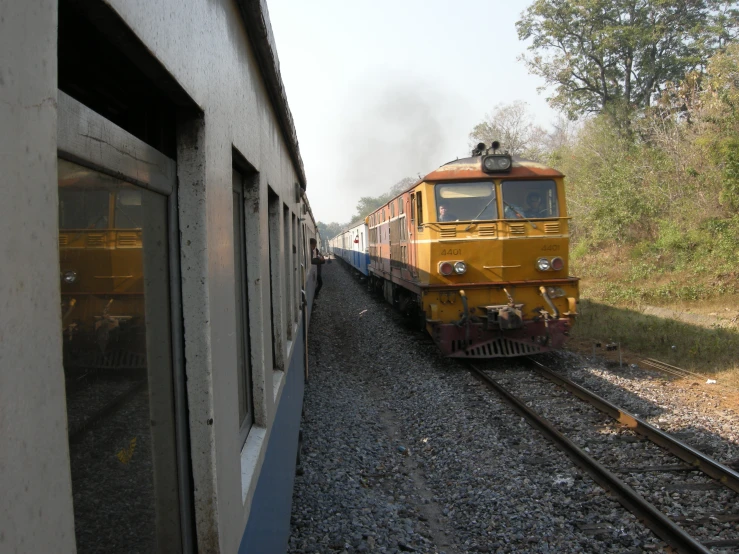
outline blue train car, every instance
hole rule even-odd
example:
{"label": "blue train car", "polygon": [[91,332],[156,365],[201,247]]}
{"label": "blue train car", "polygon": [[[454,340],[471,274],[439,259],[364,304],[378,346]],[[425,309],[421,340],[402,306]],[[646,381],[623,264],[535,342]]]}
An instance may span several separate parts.
{"label": "blue train car", "polygon": [[368,240],[368,229],[365,222],[361,222],[344,230],[338,235],[329,240],[330,250],[336,258],[344,261],[365,276],[368,276],[368,268],[370,261]]}

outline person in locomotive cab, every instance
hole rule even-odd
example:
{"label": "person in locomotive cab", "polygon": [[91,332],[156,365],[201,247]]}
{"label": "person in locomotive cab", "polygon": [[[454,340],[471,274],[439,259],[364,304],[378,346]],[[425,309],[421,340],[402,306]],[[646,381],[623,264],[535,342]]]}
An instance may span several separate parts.
{"label": "person in locomotive cab", "polygon": [[543,217],[548,217],[548,211],[542,197],[541,193],[535,191],[528,194],[526,198],[527,208],[526,206],[525,213],[526,217],[532,218]]}
{"label": "person in locomotive cab", "polygon": [[447,204],[439,204],[438,208],[439,214],[438,221],[441,222],[456,221],[460,218],[457,215],[450,211]]}
{"label": "person in locomotive cab", "polygon": [[315,238],[310,238],[311,260],[311,264],[317,266],[317,283],[316,288],[314,294],[314,300],[318,298],[320,289],[322,288],[322,284],[321,267],[325,262],[325,258],[320,252],[317,247],[317,242]]}

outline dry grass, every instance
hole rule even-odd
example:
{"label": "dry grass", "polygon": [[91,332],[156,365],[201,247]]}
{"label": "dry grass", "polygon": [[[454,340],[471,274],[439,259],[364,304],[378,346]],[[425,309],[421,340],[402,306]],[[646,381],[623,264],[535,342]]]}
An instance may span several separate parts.
{"label": "dry grass", "polygon": [[[676,319],[643,314],[640,310],[609,305],[589,300],[581,300],[580,315],[573,331],[573,347],[587,354],[596,342],[604,344],[614,342],[621,343],[627,363],[639,363],[640,358],[654,358],[667,363],[714,378],[722,384],[739,389],[739,332],[736,327],[721,328],[716,326],[712,327]],[[722,306],[720,302],[712,305],[718,307]],[[683,302],[680,307],[689,309]]]}

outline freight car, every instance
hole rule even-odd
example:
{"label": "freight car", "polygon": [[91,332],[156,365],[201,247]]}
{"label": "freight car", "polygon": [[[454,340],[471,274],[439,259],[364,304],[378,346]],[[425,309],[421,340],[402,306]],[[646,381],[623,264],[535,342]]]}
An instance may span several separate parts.
{"label": "freight car", "polygon": [[436,342],[445,356],[472,358],[510,357],[538,353],[562,347],[577,316],[578,278],[569,275],[569,221],[565,198],[564,176],[554,169],[535,162],[518,159],[500,151],[496,141],[489,149],[483,144],[478,145],[471,157],[450,162],[431,172],[407,190],[366,217],[370,261],[368,269],[370,284],[401,310],[417,317]]}

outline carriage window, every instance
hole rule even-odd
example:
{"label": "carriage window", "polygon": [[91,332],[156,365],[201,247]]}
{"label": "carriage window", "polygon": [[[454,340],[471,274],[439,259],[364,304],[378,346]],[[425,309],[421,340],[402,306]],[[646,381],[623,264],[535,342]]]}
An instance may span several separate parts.
{"label": "carriage window", "polygon": [[290,315],[293,310],[292,286],[291,253],[292,248],[290,227],[291,213],[287,205],[283,203],[283,217],[282,221],[283,227],[283,246],[284,266],[283,277],[284,275],[283,288],[285,295],[285,320],[287,323],[286,335],[288,340],[292,340],[292,326],[290,323]]}
{"label": "carriage window", "polygon": [[435,186],[437,210],[437,221],[459,221],[490,220],[497,219],[497,210],[494,183],[486,181],[476,182],[441,184]]}
{"label": "carriage window", "polygon": [[247,284],[246,245],[246,217],[244,188],[244,176],[239,172],[233,169],[232,174],[233,224],[234,271],[235,293],[235,328],[237,351],[237,375],[238,387],[240,444],[245,442],[254,418],[254,410],[252,392],[252,375],[250,347],[251,343],[249,316],[249,297]]}
{"label": "carriage window", "polygon": [[[170,316],[168,221],[167,197],[59,158],[58,163],[59,208],[59,252],[61,280],[61,329],[76,540],[78,552],[111,551],[162,552],[178,533],[177,482],[173,411],[174,388]],[[108,225],[109,210],[115,207],[115,219],[128,217],[125,224]]]}
{"label": "carriage window", "polygon": [[410,197],[411,217],[411,222],[414,223],[415,221],[415,193],[412,193]]}
{"label": "carriage window", "polygon": [[422,200],[422,193],[418,192],[416,195],[417,207],[417,224],[420,229],[423,224],[423,213],[422,209],[423,205]]}
{"label": "carriage window", "polygon": [[559,217],[559,210],[556,183],[551,180],[543,180],[539,181],[502,181],[502,197],[504,208],[504,219],[518,219]]}

